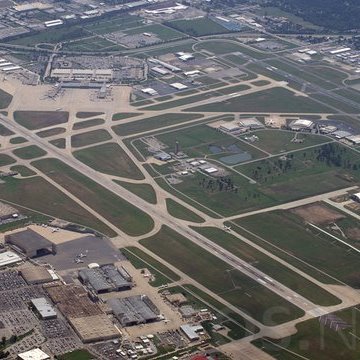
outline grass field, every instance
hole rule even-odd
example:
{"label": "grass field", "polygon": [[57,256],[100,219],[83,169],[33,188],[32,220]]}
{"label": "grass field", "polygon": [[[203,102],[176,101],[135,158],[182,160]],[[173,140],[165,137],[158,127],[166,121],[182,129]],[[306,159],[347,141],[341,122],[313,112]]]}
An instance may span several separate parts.
{"label": "grass field", "polygon": [[314,303],[323,306],[330,306],[339,304],[341,301],[334,296],[298,274],[254,248],[243,242],[233,235],[218,228],[212,227],[194,227],[194,229],[214,242],[253,266],[266,274]]}
{"label": "grass field", "polygon": [[14,111],[14,119],[16,122],[30,130],[35,130],[40,129],[46,127],[57,125],[65,123],[68,121],[69,113],[61,111]]}
{"label": "grass field", "polygon": [[46,159],[33,162],[33,165],[46,174],[60,185],[69,191],[116,226],[129,235],[134,236],[142,235],[150,231],[153,227],[154,223],[150,216],[146,214],[128,202],[120,198],[111,192],[75,170],[60,161],[56,159]]}
{"label": "grass field", "polygon": [[43,156],[44,156],[48,153],[36,145],[31,145],[29,146],[13,150],[13,154],[17,156],[22,159],[28,160],[29,159],[37,158]]}
{"label": "grass field", "polygon": [[49,141],[49,143],[61,149],[65,149],[66,145],[66,141],[65,138],[59,138],[57,139],[56,139]]}
{"label": "grass field", "polygon": [[171,199],[172,198],[167,198],[166,201],[167,210],[170,215],[175,217],[186,221],[190,221],[198,223],[201,223],[205,220],[190,210],[186,208],[177,202]]}
{"label": "grass field", "polygon": [[116,176],[138,180],[142,180],[144,178],[142,173],[122,148],[117,143],[106,143],[74,152],[73,154],[76,158],[97,171]]}
{"label": "grass field", "polygon": [[181,279],[180,276],[175,273],[167,267],[140,249],[136,247],[128,247],[120,249],[120,250],[129,260],[135,268],[139,269],[143,269],[147,268],[155,277],[154,281],[150,282],[151,285],[156,287],[162,285],[170,283],[174,281],[178,281]]}
{"label": "grass field", "polygon": [[143,113],[117,113],[113,115],[112,118],[113,121],[117,121],[119,120],[126,119],[143,115]]}
{"label": "grass field", "polygon": [[36,175],[36,173],[27,167],[22,165],[15,165],[10,168],[11,171],[15,171],[19,173],[22,177],[27,177]]}
{"label": "grass field", "polygon": [[74,135],[71,138],[71,146],[76,148],[91,145],[100,142],[111,140],[111,136],[107,131],[103,129],[98,129],[100,130],[95,130],[89,131]]}
{"label": "grass field", "polygon": [[225,33],[229,32],[228,30],[219,24],[210,19],[206,17],[201,17],[203,18],[188,19],[171,21],[166,23],[167,25],[191,36],[197,37],[202,36],[216,34]]}
{"label": "grass field", "polygon": [[105,124],[105,120],[100,118],[96,118],[94,119],[93,119],[81,121],[74,123],[73,128],[73,130],[77,130],[91,127],[103,124],[104,122]]}
{"label": "grass field", "polygon": [[0,167],[5,166],[12,164],[16,162],[16,160],[10,156],[5,154],[0,154]]}
{"label": "grass field", "polygon": [[319,144],[326,142],[333,141],[325,136],[314,135],[302,133],[301,134],[297,133],[296,136],[297,139],[303,141],[300,143],[291,141],[295,137],[295,133],[290,131],[272,130],[258,130],[240,137],[243,139],[248,136],[253,134],[259,137],[259,141],[255,142],[254,145],[270,153],[275,154],[280,153],[285,151],[289,151],[298,150],[302,148]]}
{"label": "grass field", "polygon": [[27,140],[25,138],[21,137],[14,137],[10,139],[10,144],[19,144],[27,142]]}
{"label": "grass field", "polygon": [[[277,341],[269,341],[269,339],[258,339],[252,343],[277,359],[288,360],[306,359],[313,360],[356,360],[360,358],[360,341],[359,343],[360,329],[359,325],[360,319],[360,310],[356,307],[343,310],[332,314],[335,318],[333,321],[334,325],[330,326],[330,321],[325,325],[319,322],[319,319],[311,319],[297,325],[297,333],[288,338]],[[344,329],[335,327],[336,322],[346,324]]]}
{"label": "grass field", "polygon": [[[273,325],[282,323],[299,317],[303,315],[303,311],[299,309],[266,288],[260,285],[240,272],[230,267],[229,265],[188,240],[169,228],[164,226],[158,234],[140,241],[140,243],[159,256],[174,266],[214,292],[230,303],[248,313],[255,319],[260,321],[267,325]],[[282,310],[273,312],[271,316],[267,316],[276,307]]]}
{"label": "grass field", "polygon": [[187,111],[202,112],[264,112],[287,113],[331,113],[334,111],[326,106],[316,102],[310,98],[301,96],[296,96],[291,91],[284,88],[276,87],[268,90],[261,90],[253,93],[230,98],[221,102],[214,102],[209,104],[197,106],[192,108],[188,108]]}
{"label": "grass field", "polygon": [[5,137],[9,136],[14,135],[14,133],[3,125],[1,123],[0,126],[0,136],[5,136]]}
{"label": "grass field", "polygon": [[80,119],[84,119],[97,116],[100,116],[104,114],[103,112],[77,112],[76,115],[76,117]]}
{"label": "grass field", "polygon": [[359,277],[360,271],[358,267],[360,264],[360,255],[354,252],[349,252],[347,247],[320,233],[303,224],[297,217],[288,212],[278,212],[266,213],[239,219],[236,223],[274,245],[278,247],[335,278],[346,283],[351,286],[360,287]]}
{"label": "grass field", "polygon": [[114,182],[122,186],[131,192],[140,197],[146,201],[152,204],[156,204],[157,202],[156,194],[153,188],[150,184],[143,183],[139,184],[126,182],[122,181],[114,180]]}
{"label": "grass field", "polygon": [[63,133],[67,130],[65,128],[59,127],[58,128],[54,128],[47,130],[40,131],[35,134],[43,138],[58,135]]}
{"label": "grass field", "polygon": [[72,51],[85,52],[98,52],[119,51],[124,50],[127,48],[103,38],[99,36],[93,36],[95,37],[81,39],[65,43],[63,47],[64,50]]}
{"label": "grass field", "polygon": [[128,123],[116,125],[112,127],[115,133],[120,136],[127,136],[129,135],[156,129],[157,128],[184,123],[192,120],[199,119],[203,117],[203,115],[197,114],[185,114],[171,113],[167,113],[167,114],[151,117],[142,120],[134,121]]}
{"label": "grass field", "polygon": [[57,358],[59,360],[90,360],[95,358],[86,350],[76,350],[62,355],[58,355]]}
{"label": "grass field", "polygon": [[183,38],[184,34],[168,27],[158,24],[154,24],[145,26],[142,27],[134,28],[127,30],[123,32],[129,35],[139,34],[143,34],[144,32],[156,35],[158,38],[164,41],[168,41],[176,39]]}
{"label": "grass field", "polygon": [[72,222],[89,227],[113,237],[115,234],[112,230],[55,187],[37,175],[36,177],[25,179],[6,178],[5,183],[0,184],[0,198],[40,212]]}
{"label": "grass field", "polygon": [[13,96],[1,89],[0,90],[0,109],[4,109],[8,107],[10,104],[13,98]]}

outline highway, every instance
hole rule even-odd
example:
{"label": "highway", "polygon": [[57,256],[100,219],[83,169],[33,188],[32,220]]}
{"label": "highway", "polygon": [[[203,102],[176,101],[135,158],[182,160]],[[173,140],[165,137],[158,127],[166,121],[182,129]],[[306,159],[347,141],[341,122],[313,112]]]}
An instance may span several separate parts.
{"label": "highway", "polygon": [[36,144],[49,153],[47,156],[56,158],[88,177],[121,198],[125,199],[132,204],[148,214],[156,221],[166,225],[180,234],[216,256],[228,264],[230,268],[237,269],[254,280],[261,285],[266,287],[305,311],[307,313],[313,316],[319,316],[326,312],[316,305],[273,279],[221,247],[215,244],[205,237],[193,230],[184,222],[169,215],[166,210],[159,206],[150,204],[144,200],[115,183],[107,177],[85,165],[67,153],[55,147],[15,122],[2,115],[0,117],[0,123],[19,135]]}

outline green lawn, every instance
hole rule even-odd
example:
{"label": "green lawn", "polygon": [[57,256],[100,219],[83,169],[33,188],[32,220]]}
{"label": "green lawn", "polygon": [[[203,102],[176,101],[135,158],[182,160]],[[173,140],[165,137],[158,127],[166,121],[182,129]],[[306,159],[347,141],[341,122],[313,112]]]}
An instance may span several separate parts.
{"label": "green lawn", "polygon": [[35,176],[27,179],[6,178],[5,183],[0,184],[0,198],[49,215],[55,217],[89,227],[111,236],[115,235],[113,231],[99,220],[84,209],[74,201],[55,187],[39,176]]}
{"label": "green lawn", "polygon": [[5,166],[12,164],[16,162],[16,160],[8,155],[4,154],[0,154],[0,167]]}
{"label": "green lawn", "polygon": [[156,35],[158,38],[164,41],[168,41],[181,38],[185,37],[182,33],[165,26],[158,24],[154,24],[150,25],[144,26],[143,27],[128,29],[130,30],[126,30],[123,32],[129,35],[140,34],[141,34],[145,32],[148,33]]}
{"label": "green lawn", "polygon": [[40,131],[35,134],[38,135],[38,136],[44,138],[61,134],[65,132],[66,130],[67,129],[60,127],[56,127],[58,128],[54,128],[47,130]]}
{"label": "green lawn", "polygon": [[167,198],[166,200],[166,204],[168,212],[170,215],[183,220],[190,221],[198,223],[201,223],[205,220],[190,210],[186,208],[177,202],[171,199],[172,198]]}
{"label": "green lawn", "polygon": [[65,188],[116,226],[129,235],[133,236],[137,236],[145,234],[153,228],[154,224],[152,218],[125,200],[117,196],[113,193],[60,161],[56,159],[46,159],[33,162],[34,166]]}
{"label": "green lawn", "polygon": [[65,123],[68,121],[69,113],[62,111],[14,111],[14,120],[23,126],[30,130],[35,130],[40,129],[46,127],[57,125]]}
{"label": "green lawn", "polygon": [[84,119],[92,117],[99,116],[105,114],[102,112],[77,112],[76,115],[76,117],[80,119]]}
{"label": "green lawn", "polygon": [[58,355],[57,358],[59,360],[90,360],[95,358],[86,350],[76,350],[62,355]]}
{"label": "green lawn", "polygon": [[44,156],[48,153],[36,145],[31,145],[29,146],[28,146],[13,150],[13,154],[19,157],[19,158],[27,160]]}
{"label": "green lawn", "polygon": [[120,185],[148,202],[152,204],[156,204],[157,202],[156,194],[153,188],[150,184],[144,183],[131,183],[122,181],[114,180],[114,182]]}
{"label": "green lawn", "polygon": [[[284,211],[277,211],[264,214],[260,214],[240,219],[235,223],[257,235],[262,239],[280,248],[290,254],[337,279],[346,283],[351,286],[360,287],[359,277],[360,255],[354,252],[349,252],[348,248],[338,242],[334,242],[333,239],[307,226],[295,216],[288,212]],[[336,280],[331,280],[329,278],[327,282],[336,283]]]}
{"label": "green lawn", "polygon": [[330,306],[339,304],[341,301],[334,296],[280,263],[261,252],[250,246],[233,235],[221,229],[212,227],[194,227],[194,229],[214,242],[253,266],[272,278],[316,304],[323,306]]}
{"label": "green lawn", "polygon": [[268,90],[262,90],[248,94],[230,98],[221,102],[214,102],[209,104],[197,106],[192,108],[188,108],[187,111],[202,112],[264,112],[287,113],[331,113],[334,111],[326,106],[316,102],[310,98],[303,96],[297,96],[292,92],[284,88],[276,87]]}
{"label": "green lawn", "polygon": [[140,243],[156,254],[220,296],[225,300],[250,314],[253,318],[267,325],[273,325],[282,323],[303,316],[304,312],[269,290],[243,274],[239,271],[234,269],[226,263],[164,225],[159,233],[153,236],[140,241]]}
{"label": "green lawn", "polygon": [[98,129],[100,130],[95,130],[89,131],[74,135],[71,138],[71,146],[76,148],[86,146],[100,142],[111,140],[111,136],[107,131],[103,129]]}
{"label": "green lawn", "polygon": [[74,152],[73,154],[76,158],[97,171],[112,175],[131,179],[140,180],[144,178],[143,174],[126,153],[117,143],[106,143]]}
{"label": "green lawn", "polygon": [[114,121],[123,120],[121,119],[126,119],[143,115],[143,113],[116,113],[112,116],[112,120]]}
{"label": "green lawn", "polygon": [[100,118],[96,118],[94,119],[93,119],[81,121],[74,123],[73,128],[73,130],[77,130],[95,126],[105,123],[105,120]]}
{"label": "green lawn", "polygon": [[27,167],[22,165],[15,165],[11,167],[10,168],[11,171],[15,171],[17,172],[23,177],[33,176],[37,174],[36,173]]}
{"label": "green lawn", "polygon": [[14,133],[3,125],[1,123],[0,126],[0,136],[4,136],[5,137],[9,136],[14,135]]}

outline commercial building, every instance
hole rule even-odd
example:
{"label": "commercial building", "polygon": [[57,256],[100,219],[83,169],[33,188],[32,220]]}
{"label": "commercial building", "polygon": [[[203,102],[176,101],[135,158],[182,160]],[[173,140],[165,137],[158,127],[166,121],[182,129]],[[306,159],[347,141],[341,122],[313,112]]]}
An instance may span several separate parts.
{"label": "commercial building", "polygon": [[93,81],[97,82],[112,81],[113,79],[113,70],[109,69],[77,69],[73,68],[69,69],[62,69],[53,69],[51,73],[51,77],[58,79],[60,81],[74,81],[72,80],[81,81]]}
{"label": "commercial building", "polygon": [[40,349],[39,348],[35,348],[35,349],[30,350],[23,353],[18,354],[17,357],[18,360],[46,360],[50,359],[50,356],[48,355]]}
{"label": "commercial building", "polygon": [[183,71],[181,69],[177,67],[162,61],[157,59],[152,58],[148,60],[149,62],[154,63],[160,65],[165,68],[171,71],[177,73],[175,72],[179,72]]}
{"label": "commercial building", "polygon": [[131,277],[129,273],[122,267],[120,269],[112,265],[106,265],[96,268],[91,268],[80,270],[78,275],[81,282],[94,291],[98,294],[107,292],[116,291],[130,290],[133,285]]}
{"label": "commercial building", "polygon": [[152,301],[145,295],[139,295],[120,299],[116,298],[108,300],[107,303],[112,310],[115,316],[123,326],[129,326],[143,324],[158,321],[160,313],[158,309]]}
{"label": "commercial building", "polygon": [[15,253],[11,251],[6,251],[2,253],[0,253],[0,268],[10,265],[18,263],[22,261],[21,257],[19,256]]}
{"label": "commercial building", "polygon": [[5,235],[5,242],[14,246],[21,250],[26,255],[31,258],[49,254],[52,253],[56,253],[56,247],[48,240],[36,232],[28,228],[28,229],[20,231]]}
{"label": "commercial building", "polygon": [[32,307],[42,320],[46,320],[53,319],[57,318],[57,314],[55,310],[48,301],[44,298],[38,298],[34,299],[31,299],[31,303]]}

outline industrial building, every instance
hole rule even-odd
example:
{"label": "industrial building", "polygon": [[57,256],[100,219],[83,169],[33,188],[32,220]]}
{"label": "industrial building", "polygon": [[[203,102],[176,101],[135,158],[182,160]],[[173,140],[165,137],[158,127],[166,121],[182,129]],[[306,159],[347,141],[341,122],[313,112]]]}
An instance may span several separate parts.
{"label": "industrial building", "polygon": [[35,348],[35,349],[30,350],[23,353],[18,354],[17,357],[18,360],[46,360],[50,359],[50,356],[48,355],[40,349],[39,348]]}
{"label": "industrial building", "polygon": [[360,135],[351,135],[353,136],[349,136],[345,137],[345,141],[346,140],[353,144],[354,145],[359,145],[360,143]]}
{"label": "industrial building", "polygon": [[71,68],[71,69],[60,68],[58,69],[53,69],[51,73],[51,77],[58,79],[60,81],[74,81],[72,80],[81,81],[87,81],[104,82],[113,80],[113,70],[109,69],[75,69]]}
{"label": "industrial building", "polygon": [[158,320],[160,314],[158,309],[152,301],[145,295],[139,295],[120,299],[116,299],[116,298],[108,300],[107,303],[112,310],[115,316],[123,326],[130,326],[154,322]]}
{"label": "industrial building", "polygon": [[32,307],[42,320],[46,320],[53,319],[57,318],[57,314],[55,310],[52,306],[46,299],[42,297],[42,298],[31,299],[31,305]]}
{"label": "industrial building", "polygon": [[181,83],[177,82],[176,83],[172,83],[169,85],[177,90],[184,90],[188,88],[189,87]]}
{"label": "industrial building", "polygon": [[15,253],[11,251],[7,251],[0,253],[0,268],[10,265],[18,263],[22,261],[21,257],[19,256]]}
{"label": "industrial building", "polygon": [[103,265],[103,266],[95,268],[84,269],[79,271],[79,277],[80,281],[92,290],[99,294],[113,291],[117,291],[130,290],[133,285],[131,277],[129,273],[122,267],[120,269],[112,265]]}
{"label": "industrial building", "polygon": [[250,118],[239,119],[239,125],[244,128],[247,128],[251,130],[260,129],[265,127],[265,125],[260,121],[254,117]]}
{"label": "industrial building", "polygon": [[311,131],[311,130],[314,126],[314,122],[310,120],[301,119],[297,119],[290,122],[289,126],[288,126],[290,130],[297,131]]}
{"label": "industrial building", "polygon": [[196,325],[187,324],[180,326],[180,328],[184,333],[189,340],[192,341],[196,341],[200,339],[199,332],[203,332],[204,330],[202,326],[200,325]]}
{"label": "industrial building", "polygon": [[54,278],[49,271],[45,267],[39,266],[28,266],[20,270],[21,275],[27,283],[27,284],[31,285],[42,284],[50,282],[56,279],[54,279]]}
{"label": "industrial building", "polygon": [[55,245],[45,238],[36,232],[28,228],[28,229],[12,233],[5,236],[5,242],[14,246],[22,251],[26,255],[31,258],[49,254],[51,253],[56,254],[56,249]]}
{"label": "industrial building", "polygon": [[168,161],[172,159],[171,155],[167,153],[163,152],[158,153],[154,154],[154,158],[155,158],[161,161]]}

